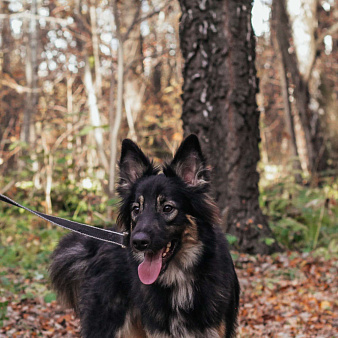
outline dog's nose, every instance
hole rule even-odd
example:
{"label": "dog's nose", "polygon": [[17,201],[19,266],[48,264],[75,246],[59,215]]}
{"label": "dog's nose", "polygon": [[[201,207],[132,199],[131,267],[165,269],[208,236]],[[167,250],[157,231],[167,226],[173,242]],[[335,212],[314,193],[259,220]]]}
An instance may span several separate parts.
{"label": "dog's nose", "polygon": [[149,247],[150,243],[150,239],[149,235],[143,232],[139,232],[135,234],[134,235],[132,239],[132,244],[134,248],[140,251],[144,251],[145,250]]}

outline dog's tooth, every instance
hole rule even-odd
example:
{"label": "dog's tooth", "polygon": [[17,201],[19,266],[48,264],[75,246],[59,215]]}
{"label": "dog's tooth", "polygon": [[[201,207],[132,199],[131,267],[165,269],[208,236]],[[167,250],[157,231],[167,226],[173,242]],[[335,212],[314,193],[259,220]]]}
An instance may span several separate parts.
{"label": "dog's tooth", "polygon": [[169,250],[171,246],[171,242],[170,241],[167,245],[167,247]]}

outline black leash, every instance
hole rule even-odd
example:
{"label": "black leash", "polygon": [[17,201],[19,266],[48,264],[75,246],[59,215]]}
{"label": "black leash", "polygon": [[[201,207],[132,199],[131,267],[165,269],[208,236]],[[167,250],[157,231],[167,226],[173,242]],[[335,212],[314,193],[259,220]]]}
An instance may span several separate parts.
{"label": "black leash", "polygon": [[121,233],[110,230],[103,229],[72,221],[38,212],[25,207],[5,196],[0,193],[0,201],[2,201],[15,206],[26,210],[51,223],[64,228],[83,235],[97,239],[103,241],[115,244],[120,246],[125,249],[127,245],[127,237],[128,233],[126,232]]}

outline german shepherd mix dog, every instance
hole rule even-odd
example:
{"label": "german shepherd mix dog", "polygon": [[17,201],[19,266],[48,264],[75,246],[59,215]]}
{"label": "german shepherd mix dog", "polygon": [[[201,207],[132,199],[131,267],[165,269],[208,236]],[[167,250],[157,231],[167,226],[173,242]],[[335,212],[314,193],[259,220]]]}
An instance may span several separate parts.
{"label": "german shepherd mix dog", "polygon": [[82,336],[95,338],[110,337],[132,338],[141,337],[164,338],[168,337],[187,338],[233,337],[235,333],[239,300],[239,285],[225,237],[220,228],[217,208],[209,196],[210,184],[210,174],[196,136],[191,135],[183,141],[171,163],[160,168],[155,166],[131,140],[123,140],[121,158],[119,163],[120,175],[118,190],[122,199],[118,220],[119,230],[129,231],[129,245],[127,249],[72,233],[64,237],[53,254],[50,270],[52,284],[65,304],[74,308],[80,318]]}

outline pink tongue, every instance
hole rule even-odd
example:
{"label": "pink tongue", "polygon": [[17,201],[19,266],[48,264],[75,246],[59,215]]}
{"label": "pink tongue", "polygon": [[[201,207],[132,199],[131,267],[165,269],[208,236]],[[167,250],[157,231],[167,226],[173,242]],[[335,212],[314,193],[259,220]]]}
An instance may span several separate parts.
{"label": "pink tongue", "polygon": [[148,285],[154,283],[158,277],[160,273],[162,265],[162,254],[164,250],[164,248],[155,253],[145,253],[145,257],[143,262],[138,266],[138,274],[140,279],[142,283]]}

